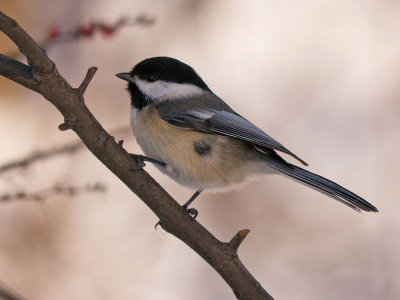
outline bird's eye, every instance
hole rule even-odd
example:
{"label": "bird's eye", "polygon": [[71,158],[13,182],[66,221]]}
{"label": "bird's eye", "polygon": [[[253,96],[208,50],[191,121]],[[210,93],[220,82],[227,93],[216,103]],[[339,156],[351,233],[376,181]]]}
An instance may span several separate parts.
{"label": "bird's eye", "polygon": [[147,81],[152,82],[154,82],[158,80],[158,78],[154,75],[151,74],[147,76]]}

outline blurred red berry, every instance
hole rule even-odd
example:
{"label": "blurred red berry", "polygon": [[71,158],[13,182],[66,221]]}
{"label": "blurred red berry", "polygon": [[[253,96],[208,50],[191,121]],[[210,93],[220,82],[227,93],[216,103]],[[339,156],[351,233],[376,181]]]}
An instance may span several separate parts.
{"label": "blurred red berry", "polygon": [[114,27],[108,25],[102,24],[100,24],[100,31],[101,31],[103,35],[108,36],[112,35],[114,33],[115,29]]}
{"label": "blurred red berry", "polygon": [[54,40],[60,36],[62,32],[61,31],[60,27],[55,25],[51,27],[50,27],[49,31],[48,29],[47,38],[49,40]]}
{"label": "blurred red berry", "polygon": [[95,28],[94,24],[93,23],[89,23],[91,24],[82,25],[78,27],[77,32],[78,35],[88,37],[93,35]]}

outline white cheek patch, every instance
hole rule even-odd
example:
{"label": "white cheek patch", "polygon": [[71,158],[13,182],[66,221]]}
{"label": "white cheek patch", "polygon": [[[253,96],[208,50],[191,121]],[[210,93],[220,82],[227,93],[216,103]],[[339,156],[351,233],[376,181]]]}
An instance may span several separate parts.
{"label": "white cheek patch", "polygon": [[197,86],[192,84],[186,83],[177,83],[158,80],[154,82],[149,82],[135,77],[134,81],[142,93],[146,96],[151,99],[161,101],[188,98],[199,95],[203,94],[205,91]]}

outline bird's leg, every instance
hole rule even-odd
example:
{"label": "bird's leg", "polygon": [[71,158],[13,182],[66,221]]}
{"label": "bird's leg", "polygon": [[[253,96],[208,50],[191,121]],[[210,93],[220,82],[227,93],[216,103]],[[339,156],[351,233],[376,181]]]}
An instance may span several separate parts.
{"label": "bird's leg", "polygon": [[141,169],[146,166],[145,161],[160,165],[161,166],[165,166],[167,165],[163,162],[147,157],[143,155],[130,154],[131,156],[132,157],[137,159],[138,161],[138,163],[133,167],[129,169],[132,171],[136,171]]}
{"label": "bird's leg", "polygon": [[191,197],[183,206],[187,211],[189,214],[193,216],[193,218],[196,218],[198,214],[198,211],[194,208],[188,208],[189,205],[199,196],[202,191],[203,190],[197,190]]}
{"label": "bird's leg", "polygon": [[[199,196],[202,191],[203,190],[197,190],[191,197],[182,207],[186,209],[189,214],[195,219],[198,215],[198,213],[197,209],[193,208],[188,208],[189,205]],[[155,229],[157,229],[157,226],[162,225],[161,221],[158,221],[155,225]]]}

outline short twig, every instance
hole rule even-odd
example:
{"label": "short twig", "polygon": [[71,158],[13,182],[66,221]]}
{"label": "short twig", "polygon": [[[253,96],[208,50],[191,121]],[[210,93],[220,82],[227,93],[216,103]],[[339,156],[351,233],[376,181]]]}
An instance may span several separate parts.
{"label": "short twig", "polygon": [[88,86],[95,74],[98,69],[97,67],[93,66],[89,68],[83,81],[77,90],[80,95],[82,98],[83,100],[83,96]]}
{"label": "short twig", "polygon": [[246,229],[242,229],[244,230],[241,230],[231,239],[229,243],[229,247],[237,253],[239,247],[244,240],[247,236],[250,231],[251,230]]}
{"label": "short twig", "polygon": [[58,127],[59,130],[62,131],[66,131],[70,129],[72,129],[72,124],[69,122],[63,122],[65,123],[61,123]]}

